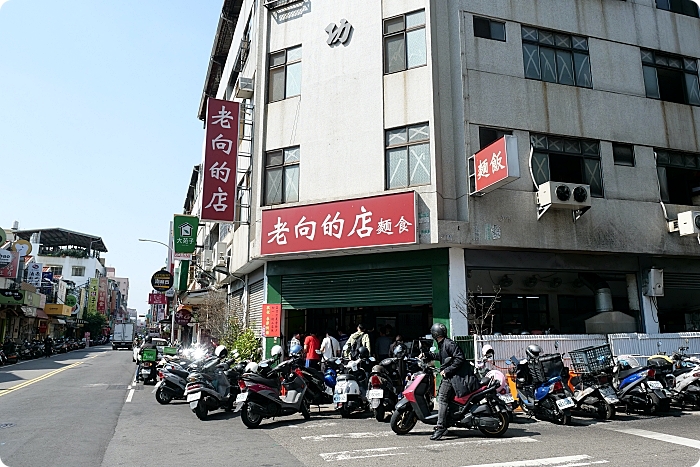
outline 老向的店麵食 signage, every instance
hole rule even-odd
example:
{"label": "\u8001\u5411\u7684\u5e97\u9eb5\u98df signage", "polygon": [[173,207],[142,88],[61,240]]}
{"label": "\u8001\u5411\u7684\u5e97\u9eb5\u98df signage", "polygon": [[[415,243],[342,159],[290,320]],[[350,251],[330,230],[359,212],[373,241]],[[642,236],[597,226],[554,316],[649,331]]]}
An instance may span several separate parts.
{"label": "\u8001\u5411\u7684\u5e97\u9eb5\u98df signage", "polygon": [[191,254],[195,252],[197,234],[199,222],[199,218],[195,216],[175,215],[173,223],[173,233],[174,253]]}
{"label": "\u8001\u5411\u7684\u5e97\u9eb5\u98df signage", "polygon": [[239,110],[239,104],[235,102],[220,100],[209,98],[207,105],[204,158],[201,220],[233,222],[234,218],[234,204],[235,200],[238,140]]}
{"label": "\u8001\u5411\u7684\u5e97\u9eb5\u98df signage", "polygon": [[417,241],[415,192],[405,192],[357,199],[286,208],[265,210],[262,214],[262,226],[261,253],[265,255],[394,245],[413,244]]}
{"label": "\u8001\u5411\u7684\u5e97\u9eb5\u98df signage", "polygon": [[470,195],[479,195],[487,193],[515,180],[520,177],[518,155],[517,138],[513,136],[504,136],[491,144],[471,157],[470,170]]}
{"label": "\u8001\u5411\u7684\u5e97\u9eb5\u98df signage", "polygon": [[153,274],[151,280],[151,284],[154,290],[161,292],[164,292],[168,290],[172,287],[173,283],[173,275],[165,270],[160,270]]}

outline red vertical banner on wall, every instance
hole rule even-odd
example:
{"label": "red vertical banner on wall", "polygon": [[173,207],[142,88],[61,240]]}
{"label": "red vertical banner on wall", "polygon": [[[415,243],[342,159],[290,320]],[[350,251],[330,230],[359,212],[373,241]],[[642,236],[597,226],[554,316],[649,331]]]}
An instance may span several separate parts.
{"label": "red vertical banner on wall", "polygon": [[234,204],[235,200],[239,119],[239,104],[235,102],[220,100],[209,98],[207,106],[206,135],[204,154],[203,191],[201,220],[233,222],[234,218]]}
{"label": "red vertical banner on wall", "polygon": [[281,315],[281,304],[263,304],[263,314],[262,318],[263,322],[262,330],[265,337],[281,337],[280,321]]}
{"label": "red vertical banner on wall", "polygon": [[99,279],[98,286],[97,311],[103,314],[107,314],[107,305],[108,283],[108,279],[105,277],[100,277]]}

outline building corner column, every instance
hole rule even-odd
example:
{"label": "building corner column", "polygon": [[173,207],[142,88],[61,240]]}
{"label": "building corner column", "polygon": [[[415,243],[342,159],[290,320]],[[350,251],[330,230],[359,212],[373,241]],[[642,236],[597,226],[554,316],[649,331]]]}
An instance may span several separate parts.
{"label": "building corner column", "polygon": [[464,249],[460,248],[449,248],[449,279],[448,284],[449,288],[450,326],[452,336],[464,336],[468,335],[467,303],[467,282]]}

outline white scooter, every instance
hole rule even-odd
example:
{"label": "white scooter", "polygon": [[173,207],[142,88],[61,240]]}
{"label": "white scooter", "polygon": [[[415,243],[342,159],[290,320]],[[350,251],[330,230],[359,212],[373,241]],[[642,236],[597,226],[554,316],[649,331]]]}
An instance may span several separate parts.
{"label": "white scooter", "polygon": [[[363,412],[369,410],[370,406],[367,398],[368,376],[375,359],[366,355],[356,355],[354,360],[350,360],[344,365],[345,373],[337,376],[333,397],[333,401],[336,410],[340,412],[343,418],[349,417],[352,412]],[[341,364],[343,360],[337,359],[336,363]],[[348,351],[347,343],[343,350]]]}

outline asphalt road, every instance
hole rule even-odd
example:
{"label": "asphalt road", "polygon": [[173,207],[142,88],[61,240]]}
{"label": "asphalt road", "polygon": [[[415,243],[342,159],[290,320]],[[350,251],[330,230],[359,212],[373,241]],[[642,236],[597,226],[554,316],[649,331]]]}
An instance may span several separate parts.
{"label": "asphalt road", "polygon": [[269,466],[414,466],[439,465],[447,467],[484,466],[498,467],[565,466],[700,466],[700,413],[675,411],[665,417],[656,418],[640,415],[621,415],[611,423],[576,417],[572,426],[563,427],[518,416],[504,439],[488,440],[475,431],[453,430],[440,442],[429,442],[431,427],[419,424],[411,434],[401,437],[394,434],[387,423],[379,423],[370,418],[341,419],[330,410],[314,411],[308,423],[299,415],[264,422],[259,430],[246,429],[236,414],[214,412],[207,421],[199,421],[183,401],[163,406],[155,402],[151,386],[131,385],[135,367],[129,351],[112,351],[105,347],[0,368],[0,458],[8,467],[31,466],[140,466],[154,464],[172,466],[208,465]]}

